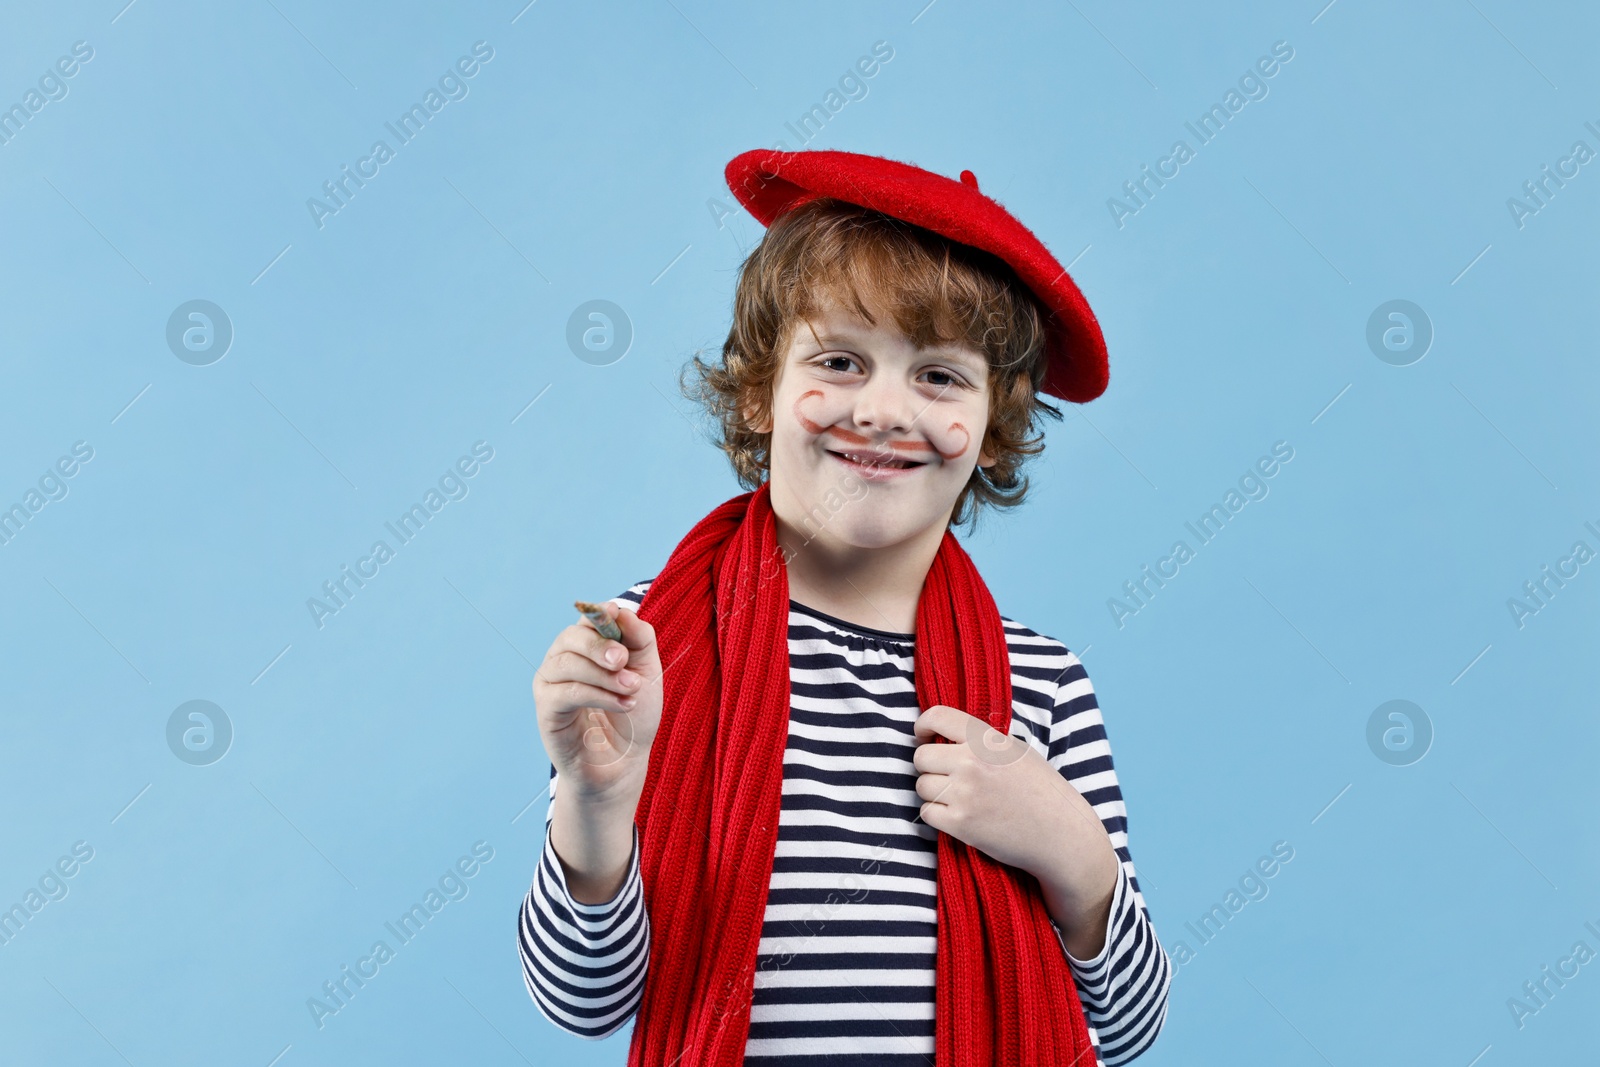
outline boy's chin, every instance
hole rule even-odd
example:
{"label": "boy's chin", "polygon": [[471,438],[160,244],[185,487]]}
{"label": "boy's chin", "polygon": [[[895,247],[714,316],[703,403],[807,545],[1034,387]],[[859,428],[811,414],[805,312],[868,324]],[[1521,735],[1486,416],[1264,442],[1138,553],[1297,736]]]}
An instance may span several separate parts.
{"label": "boy's chin", "polygon": [[953,506],[953,502],[942,510],[936,507],[925,509],[896,505],[879,504],[874,513],[864,506],[860,515],[839,515],[827,528],[827,536],[837,547],[867,550],[886,548],[913,540],[933,526],[938,526],[941,531],[946,527],[948,514]]}
{"label": "boy's chin", "polygon": [[773,506],[794,537],[807,543],[819,540],[834,550],[849,549],[876,550],[904,544],[936,528],[942,534],[947,528],[959,492],[953,488],[947,493],[930,493],[931,486],[895,485],[871,485],[858,478],[851,484],[827,483],[799,485],[780,476],[773,480]]}

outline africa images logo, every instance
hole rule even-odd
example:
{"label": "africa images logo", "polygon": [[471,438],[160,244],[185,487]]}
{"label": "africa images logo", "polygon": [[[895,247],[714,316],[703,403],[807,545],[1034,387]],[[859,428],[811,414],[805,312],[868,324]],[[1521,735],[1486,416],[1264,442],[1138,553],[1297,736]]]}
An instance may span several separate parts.
{"label": "africa images logo", "polygon": [[425,890],[420,901],[415,902],[395,919],[384,923],[384,928],[394,941],[393,947],[385,936],[375,940],[367,954],[358,958],[354,966],[342,964],[336,976],[324,982],[321,993],[307,998],[306,1006],[317,1029],[325,1029],[325,1018],[336,1015],[349,1006],[355,995],[397,958],[398,950],[411,943],[448,904],[464,900],[470,894],[470,881],[496,856],[493,846],[483,839],[472,844],[470,855],[462,855]]}
{"label": "africa images logo", "polygon": [[354,170],[347,164],[341,164],[339,176],[323,183],[324,200],[314,196],[307,199],[306,206],[318,229],[325,228],[325,219],[340,212],[370,180],[379,176],[382,166],[396,158],[397,148],[408,144],[418,136],[433,116],[441,112],[449,102],[465,100],[470,90],[468,83],[495,55],[493,47],[481,40],[473,44],[471,56],[463,55],[437,79],[437,88],[429,86],[420,102],[415,102],[393,122],[386,122],[385,127],[396,141],[393,147],[384,139],[375,140],[367,155],[357,159]]}
{"label": "africa images logo", "polygon": [[326,619],[346,608],[357,593],[381,573],[381,568],[395,558],[398,548],[409,544],[449,502],[464,500],[470,492],[468,480],[476,476],[495,456],[493,446],[481,439],[473,444],[470,456],[464,454],[438,478],[437,488],[429,486],[420,502],[414,503],[395,520],[385,522],[385,527],[397,542],[393,548],[383,538],[374,542],[368,554],[357,559],[354,570],[342,563],[338,577],[323,582],[322,590],[326,600],[314,596],[307,598],[306,607],[318,630],[324,629]]}

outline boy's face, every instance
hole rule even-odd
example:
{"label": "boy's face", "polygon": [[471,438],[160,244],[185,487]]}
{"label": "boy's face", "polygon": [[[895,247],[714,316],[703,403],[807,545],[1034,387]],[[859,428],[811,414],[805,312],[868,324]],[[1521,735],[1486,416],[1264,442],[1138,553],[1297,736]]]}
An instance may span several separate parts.
{"label": "boy's face", "polygon": [[831,547],[884,548],[921,536],[942,538],[956,501],[977,465],[992,466],[995,458],[979,451],[988,423],[989,367],[983,352],[962,344],[918,350],[885,313],[868,304],[878,323],[872,324],[832,301],[793,330],[773,390],[772,414],[754,426],[757,432],[771,432],[770,477],[774,510],[808,540],[819,536]]}

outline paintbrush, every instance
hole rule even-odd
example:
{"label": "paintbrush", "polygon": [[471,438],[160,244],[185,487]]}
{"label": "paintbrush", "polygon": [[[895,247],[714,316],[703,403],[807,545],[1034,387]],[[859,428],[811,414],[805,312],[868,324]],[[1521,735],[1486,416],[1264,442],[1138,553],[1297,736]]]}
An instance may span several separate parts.
{"label": "paintbrush", "polygon": [[594,626],[601,636],[609,640],[622,641],[622,632],[615,622],[608,618],[601,605],[580,600],[574,602],[575,608]]}

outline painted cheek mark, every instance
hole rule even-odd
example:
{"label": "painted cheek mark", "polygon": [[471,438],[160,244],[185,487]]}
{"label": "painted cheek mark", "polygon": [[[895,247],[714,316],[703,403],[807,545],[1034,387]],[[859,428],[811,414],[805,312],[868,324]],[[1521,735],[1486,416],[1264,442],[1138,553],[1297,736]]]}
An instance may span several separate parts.
{"label": "painted cheek mark", "polygon": [[810,390],[801,394],[794,403],[792,410],[796,418],[807,431],[812,434],[821,434],[825,428],[822,424],[817,423],[808,418],[800,409],[802,404],[811,396],[824,396],[821,390]]}
{"label": "painted cheek mark", "polygon": [[935,445],[935,449],[944,461],[948,462],[957,459],[966,453],[971,442],[970,434],[962,424],[956,422],[951,424],[950,431],[960,431],[961,437],[961,446],[952,452],[947,453]]}

